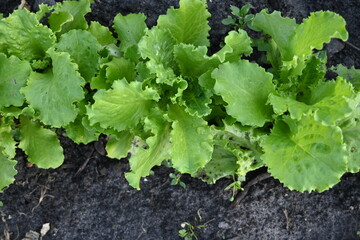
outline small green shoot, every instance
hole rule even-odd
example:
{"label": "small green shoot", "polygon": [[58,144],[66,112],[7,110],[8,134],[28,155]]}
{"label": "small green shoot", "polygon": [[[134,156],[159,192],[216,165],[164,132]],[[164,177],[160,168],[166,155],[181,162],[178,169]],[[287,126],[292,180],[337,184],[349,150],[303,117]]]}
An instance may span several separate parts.
{"label": "small green shoot", "polygon": [[185,183],[181,181],[182,174],[180,173],[170,173],[169,176],[171,179],[171,185],[174,185],[172,186],[178,185],[185,189],[186,188],[186,184]]}
{"label": "small green shoot", "polygon": [[185,222],[181,224],[181,227],[184,229],[179,230],[179,236],[183,238],[185,240],[199,240],[195,233],[196,230],[199,230],[206,227],[206,225],[205,224],[201,225],[194,226],[191,224],[187,222]]}
{"label": "small green shoot", "polygon": [[253,14],[248,14],[251,7],[250,3],[245,4],[241,9],[237,8],[239,7],[233,6],[230,7],[232,16],[229,15],[227,18],[222,20],[222,22],[224,25],[228,25],[233,27],[235,29],[241,29],[245,27],[248,23],[250,23],[254,16]]}
{"label": "small green shoot", "polygon": [[[191,224],[188,222],[183,222],[181,225],[182,229],[180,230],[179,231],[179,236],[183,238],[185,240],[199,240],[199,238],[197,237],[195,232],[207,227],[207,225],[211,222],[215,220],[216,219],[212,219],[202,224],[201,224],[195,226]],[[195,221],[200,223],[201,221],[202,223],[203,219],[201,215],[201,207],[197,212],[197,216],[195,217]]]}
{"label": "small green shoot", "polygon": [[243,187],[242,189],[241,184],[243,180],[237,179],[233,176],[233,182],[226,187],[225,190],[230,190],[231,188],[232,194],[232,195],[230,199],[230,201],[234,201],[235,197],[235,196],[239,190],[243,190]]}

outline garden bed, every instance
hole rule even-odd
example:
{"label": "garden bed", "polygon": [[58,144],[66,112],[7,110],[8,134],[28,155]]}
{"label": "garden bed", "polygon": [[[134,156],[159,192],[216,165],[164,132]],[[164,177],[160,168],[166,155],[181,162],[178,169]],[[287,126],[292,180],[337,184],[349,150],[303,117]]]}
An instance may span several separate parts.
{"label": "garden bed", "polygon": [[[42,239],[137,239],[154,240],[181,239],[178,234],[185,222],[191,225],[197,237],[202,240],[230,239],[234,240],[243,239],[358,239],[360,228],[360,173],[343,175],[342,181],[333,188],[322,193],[301,193],[289,190],[273,178],[263,180],[251,187],[244,199],[234,207],[230,205],[231,192],[223,190],[232,180],[222,179],[214,185],[209,185],[199,180],[184,176],[181,180],[186,184],[186,188],[171,185],[170,170],[161,166],[154,169],[155,174],[142,180],[140,192],[130,187],[124,176],[124,172],[130,171],[127,159],[117,160],[106,158],[103,151],[103,140],[86,145],[75,145],[71,140],[61,137],[61,141],[65,154],[65,163],[57,170],[44,170],[28,165],[24,153],[18,150],[16,159],[18,160],[16,181],[0,195],[0,200],[4,205],[1,209],[0,236],[4,239],[22,239],[31,231],[39,233],[44,226],[49,223],[50,229]],[[360,2],[356,0],[332,1],[252,1],[254,14],[264,8],[281,11],[285,15],[301,20],[311,12],[319,10],[330,10],[338,13],[346,19],[349,36],[349,44],[335,41],[326,46],[330,65],[343,64],[360,68],[360,30],[358,18]],[[147,22],[149,26],[155,25],[158,15],[165,13],[169,6],[177,6],[177,1],[139,0],[120,1],[108,0],[97,0],[92,7],[92,13],[87,16],[89,20],[96,20],[105,25],[112,26],[112,20],[117,13],[125,14],[143,12],[148,16]],[[212,15],[210,22],[212,51],[215,51],[229,29],[220,23],[229,13],[229,5],[241,6],[246,2],[213,0],[207,2]],[[21,2],[9,0],[1,4],[0,10],[7,15]],[[266,171],[264,168],[248,175],[248,181]],[[35,9],[41,1],[29,1],[30,8]]]}

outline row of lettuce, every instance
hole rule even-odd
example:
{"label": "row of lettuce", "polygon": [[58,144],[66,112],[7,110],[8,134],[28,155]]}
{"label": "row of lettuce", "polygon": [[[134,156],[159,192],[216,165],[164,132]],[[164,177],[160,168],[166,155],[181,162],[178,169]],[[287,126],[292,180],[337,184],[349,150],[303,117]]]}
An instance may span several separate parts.
{"label": "row of lettuce", "polygon": [[[87,22],[84,16],[91,11],[91,0],[57,2],[54,6],[40,5],[40,9],[36,14],[20,8],[0,21],[0,189],[12,183],[16,174],[15,149],[20,148],[25,152],[29,161],[42,168],[57,168],[63,163],[65,158],[56,133],[60,128],[73,142],[86,144],[97,140],[100,133],[110,136],[105,149],[110,158],[124,158],[131,152],[130,163],[131,171],[124,174],[131,186],[139,190],[141,178],[149,175],[152,168],[165,162],[181,174],[186,173],[212,184],[222,177],[231,177],[239,185],[249,171],[265,166],[273,177],[278,179],[288,188],[300,191],[324,191],[339,182],[342,175],[347,172],[357,173],[360,168],[359,145],[360,128],[359,95],[360,71],[339,66],[331,68],[340,76],[332,80],[326,80],[326,54],[319,50],[334,37],[346,41],[348,37],[344,19],[333,12],[321,11],[313,13],[299,25],[294,19],[282,17],[279,12],[262,11],[253,17],[247,27],[264,34],[261,38],[251,39],[245,30],[237,29],[229,32],[221,49],[213,55],[208,56],[209,38],[209,14],[206,2],[201,0],[180,0],[180,7],[170,9],[158,18],[157,25],[148,29],[145,14],[116,15],[111,29],[96,22]],[[266,55],[262,65],[243,59],[252,54],[254,48]]]}

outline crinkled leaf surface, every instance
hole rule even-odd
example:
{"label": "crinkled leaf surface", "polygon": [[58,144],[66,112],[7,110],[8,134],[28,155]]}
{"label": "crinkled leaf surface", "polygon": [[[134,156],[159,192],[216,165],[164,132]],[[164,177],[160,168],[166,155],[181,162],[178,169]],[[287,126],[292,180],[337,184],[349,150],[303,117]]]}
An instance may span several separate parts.
{"label": "crinkled leaf surface", "polygon": [[12,134],[11,133],[12,129],[11,124],[13,122],[12,117],[9,121],[9,122],[4,119],[6,118],[2,118],[0,121],[1,125],[0,126],[0,149],[2,150],[2,154],[4,154],[4,156],[10,158],[10,159],[15,157],[16,153],[16,147],[17,143],[16,143]]}
{"label": "crinkled leaf surface", "polygon": [[251,27],[257,30],[259,30],[272,37],[278,47],[280,52],[281,52],[282,56],[285,56],[287,52],[291,52],[291,46],[289,43],[290,39],[294,36],[297,25],[295,19],[290,18],[282,17],[280,12],[275,11],[270,14],[264,8],[260,13],[256,14],[253,20],[252,19]]}
{"label": "crinkled leaf surface", "polygon": [[90,125],[90,122],[87,116],[83,114],[79,114],[75,120],[65,127],[66,132],[66,136],[70,138],[73,141],[78,144],[87,144],[89,143],[97,140],[101,132],[100,130],[95,127]]}
{"label": "crinkled leaf surface", "polygon": [[62,31],[62,27],[68,23],[71,23],[74,19],[73,15],[69,12],[65,11],[57,11],[52,13],[48,20],[50,27],[51,28],[53,32],[57,33]]}
{"label": "crinkled leaf surface", "polygon": [[26,153],[28,157],[28,161],[35,164],[41,168],[57,168],[63,163],[64,159],[63,150],[57,137],[56,133],[48,129],[43,128],[39,123],[34,122],[30,119],[26,117],[22,116],[20,119],[20,142],[19,147]]}
{"label": "crinkled leaf surface", "polygon": [[147,62],[147,66],[151,73],[155,73],[158,78],[157,82],[165,82],[175,77],[173,70],[176,64],[174,58],[173,53],[174,45],[176,44],[176,40],[172,36],[170,32],[166,29],[161,29],[157,27],[152,28],[154,29],[149,30],[139,43],[139,50],[143,59],[147,59],[151,60]]}
{"label": "crinkled leaf surface", "polygon": [[39,9],[36,13],[35,12],[37,18],[39,21],[43,19],[46,15],[47,14],[53,9],[53,6],[50,6],[46,4],[42,3],[38,5]]}
{"label": "crinkled leaf surface", "polygon": [[127,59],[123,58],[114,58],[109,62],[105,64],[102,65],[107,67],[106,68],[106,82],[110,83],[112,85],[113,81],[125,78],[128,82],[135,80],[136,74],[135,66],[134,63]]}
{"label": "crinkled leaf surface", "polygon": [[291,119],[287,117],[276,122],[271,134],[265,140],[262,144],[264,151],[263,160],[272,176],[278,179],[287,187],[292,190],[296,190],[302,192],[316,190],[320,192],[328,189],[340,181],[340,177],[346,172],[346,162],[348,154],[343,143],[341,129],[335,126],[326,126],[314,120],[313,116],[309,115],[299,121]]}
{"label": "crinkled leaf surface", "polygon": [[211,160],[206,164],[204,168],[199,171],[200,173],[199,175],[201,179],[209,184],[213,184],[218,180],[221,178],[228,176],[232,176],[236,173],[236,169],[238,168],[237,161],[237,159],[234,154],[230,151],[220,146],[215,145]]}
{"label": "crinkled leaf surface", "polygon": [[278,116],[282,115],[287,111],[291,112],[290,113],[291,118],[299,120],[305,115],[312,112],[311,110],[313,109],[312,106],[309,106],[302,102],[298,101],[291,96],[280,96],[275,94],[271,94],[270,93],[268,102],[273,106],[274,111]]}
{"label": "crinkled leaf surface", "polygon": [[310,57],[310,58],[306,63],[306,67],[303,69],[302,74],[298,77],[297,82],[298,93],[305,94],[304,98],[308,97],[306,95],[309,91],[310,87],[317,84],[325,79],[326,69],[326,61],[325,61],[314,55]]}
{"label": "crinkled leaf surface", "polygon": [[15,177],[14,177],[17,173],[16,169],[15,171],[15,166],[17,162],[13,160],[8,159],[4,154],[0,152],[0,170],[1,168],[0,177],[0,192],[2,192],[4,187],[6,187],[15,181]]}
{"label": "crinkled leaf surface", "polygon": [[350,101],[353,111],[351,115],[347,119],[342,122],[340,126],[344,137],[344,142],[346,143],[348,152],[350,156],[348,160],[348,171],[354,173],[360,171],[360,94],[358,93],[356,97]]}
{"label": "crinkled leaf surface", "polygon": [[[54,25],[61,27],[61,33],[67,32],[73,29],[82,29],[84,30],[88,28],[88,25],[85,16],[87,13],[91,12],[90,4],[94,1],[92,0],[81,0],[77,1],[65,1],[54,6],[55,11],[53,13],[49,18],[49,22],[52,29],[53,29]],[[73,17],[69,19],[69,13]],[[62,12],[67,12],[64,14],[60,13]]]}
{"label": "crinkled leaf surface", "polygon": [[4,54],[0,53],[0,108],[7,107],[11,105],[14,106],[21,106],[24,102],[24,96],[20,92],[20,88],[24,87],[28,78],[30,74],[31,70],[30,64],[28,62],[19,60],[16,56],[12,56],[8,59]]}
{"label": "crinkled leaf surface", "polygon": [[311,13],[309,17],[303,20],[301,24],[297,26],[296,33],[293,38],[291,43],[289,44],[292,48],[290,54],[288,53],[285,57],[285,59],[291,60],[294,56],[311,55],[314,48],[319,50],[323,48],[324,43],[329,43],[332,38],[337,38],[346,41],[348,38],[348,33],[346,29],[346,23],[344,19],[339,15],[333,12],[327,11],[319,11]]}
{"label": "crinkled leaf surface", "polygon": [[334,123],[338,120],[342,119],[351,114],[352,110],[348,99],[354,98],[355,94],[351,85],[339,76],[335,81],[328,81],[315,87],[311,89],[311,96],[306,102],[306,104],[316,106],[318,109],[315,114],[315,118],[319,121],[322,121],[328,124]]}
{"label": "crinkled leaf surface", "polygon": [[178,43],[183,43],[192,44],[196,46],[209,46],[209,42],[208,37],[210,28],[207,20],[211,15],[207,10],[207,6],[206,1],[202,0],[180,0],[180,8],[174,9],[173,7],[168,10],[166,15],[159,16],[157,25],[158,27],[167,29],[171,32],[172,36],[176,39]]}
{"label": "crinkled leaf surface", "polygon": [[253,50],[251,46],[252,41],[251,40],[246,31],[240,29],[237,31],[230,31],[226,37],[224,41],[226,45],[215,54],[220,60],[221,62],[230,61],[237,61],[242,54],[247,54],[247,55],[251,54]]}
{"label": "crinkled leaf surface", "polygon": [[96,77],[92,78],[91,83],[91,89],[109,89],[112,85],[114,81],[125,78],[129,82],[135,80],[136,76],[136,71],[135,64],[131,61],[125,58],[113,58],[110,62],[104,63],[100,65],[100,71],[98,72]]}
{"label": "crinkled leaf surface", "polygon": [[170,159],[170,150],[171,146],[170,139],[170,123],[166,122],[162,116],[156,115],[158,116],[147,118],[145,120],[145,129],[150,131],[154,134],[146,140],[148,147],[147,149],[141,148],[137,148],[134,153],[130,159],[130,163],[131,171],[125,174],[126,178],[131,186],[137,189],[140,189],[140,181],[141,177],[149,176],[150,171],[153,167],[162,163],[162,161]]}
{"label": "crinkled leaf surface", "polygon": [[190,44],[184,44],[182,43],[175,46],[174,51],[174,56],[177,63],[180,69],[182,76],[192,77],[195,78],[218,66],[221,63],[225,61],[234,61],[239,60],[242,54],[250,54],[252,51],[251,44],[251,40],[245,31],[239,30],[238,32],[234,31],[229,32],[225,39],[225,46],[219,51],[213,55],[211,57],[207,56],[208,49],[204,46],[195,47],[194,45]]}
{"label": "crinkled leaf surface", "polygon": [[78,70],[84,79],[88,81],[94,76],[97,71],[98,66],[100,58],[98,51],[101,46],[98,42],[96,38],[89,32],[84,30],[72,30],[62,35],[59,41],[56,45],[56,48],[60,51],[64,52],[68,52],[73,60],[78,66]]}
{"label": "crinkled leaf surface", "polygon": [[283,97],[271,94],[269,97],[269,102],[273,107],[275,112],[279,115],[283,114],[285,111],[289,111],[292,118],[299,120],[305,115],[310,113],[315,115],[315,119],[329,125],[334,124],[338,121],[350,115],[352,110],[348,99],[353,98],[355,95],[350,84],[340,78],[335,81],[320,82],[317,86],[312,87],[310,95],[306,100],[306,102],[301,102],[289,97]]}
{"label": "crinkled leaf surface", "polygon": [[55,43],[55,37],[52,31],[47,27],[40,24],[36,17],[35,13],[31,13],[25,9],[21,9],[13,12],[9,17],[3,18],[0,22],[0,46],[2,45],[3,50],[9,55],[14,55],[18,57],[23,60],[27,60],[42,59],[45,55],[46,51]]}
{"label": "crinkled leaf surface", "polygon": [[200,168],[204,167],[210,160],[213,152],[213,134],[207,124],[207,122],[200,118],[190,115],[183,110],[180,106],[174,105],[169,107],[168,116],[173,121],[172,126],[171,137],[172,147],[170,151],[173,165],[179,172],[193,174]]}
{"label": "crinkled leaf surface", "polygon": [[157,27],[155,27],[147,31],[145,36],[143,37],[139,43],[139,49],[141,53],[142,58],[144,59],[148,58],[159,64],[162,63],[165,67],[170,67],[174,64],[173,49],[176,44],[176,40],[172,36],[170,32],[166,29],[162,29]]}
{"label": "crinkled leaf surface", "polygon": [[143,14],[129,14],[125,16],[119,13],[119,14],[115,16],[114,20],[114,24],[113,27],[118,35],[118,39],[120,40],[120,50],[124,52],[129,48],[134,45],[138,45],[137,44],[145,33],[145,29],[147,29],[146,22],[145,24],[146,16]]}
{"label": "crinkled leaf surface", "polygon": [[156,91],[150,88],[146,88],[143,90],[140,82],[132,82],[129,84],[125,79],[116,81],[115,80],[111,90],[101,90],[94,95],[95,102],[88,111],[89,119],[92,124],[99,123],[104,128],[112,128],[120,132],[121,131],[127,128],[134,127],[138,124],[140,120],[145,118],[153,107],[155,103],[159,98],[159,97]]}
{"label": "crinkled leaf surface", "polygon": [[91,21],[90,26],[88,30],[92,35],[96,37],[97,40],[102,46],[115,43],[116,41],[111,32],[108,28],[95,21]]}
{"label": "crinkled leaf surface", "polygon": [[212,76],[216,81],[214,89],[217,94],[221,95],[228,105],[226,107],[228,114],[235,118],[244,125],[259,126],[263,126],[268,121],[272,119],[272,110],[271,106],[266,105],[269,94],[275,91],[275,88],[272,82],[272,75],[256,64],[245,60],[241,60],[231,63],[228,62],[220,65],[219,68],[213,71]]}
{"label": "crinkled leaf surface", "polygon": [[45,73],[32,72],[28,81],[28,86],[22,89],[23,94],[24,93],[27,100],[32,108],[39,112],[38,118],[44,123],[56,127],[66,126],[70,122],[74,121],[77,115],[78,111],[74,104],[84,98],[84,92],[83,87],[85,83],[84,79],[80,75],[77,70],[77,65],[71,62],[70,55],[64,52],[60,53],[51,49],[48,52],[52,60],[53,69],[48,69]]}
{"label": "crinkled leaf surface", "polygon": [[338,65],[335,67],[330,68],[337,73],[337,74],[350,82],[353,86],[356,91],[360,91],[360,70],[358,69],[353,68],[355,67],[348,68],[342,65]]}
{"label": "crinkled leaf surface", "polygon": [[236,173],[239,178],[240,179],[244,179],[245,181],[245,178],[248,172],[253,171],[265,165],[261,162],[257,162],[254,153],[248,150],[244,149],[232,149],[232,153],[236,156],[237,160],[236,164],[240,167],[237,168]]}
{"label": "crinkled leaf surface", "polygon": [[344,137],[344,141],[347,145],[347,148],[350,156],[348,160],[348,171],[354,173],[356,173],[360,171],[360,123],[359,119],[355,119],[350,122],[352,123],[348,125],[348,126],[342,129],[342,132]]}
{"label": "crinkled leaf surface", "polygon": [[345,26],[346,24],[344,19],[338,14],[328,11],[320,11],[311,13],[309,18],[305,19],[300,25],[296,24],[295,19],[285,18],[281,16],[280,12],[276,11],[270,14],[266,10],[262,10],[260,13],[256,14],[252,22],[252,27],[256,30],[260,30],[269,35],[270,35],[276,44],[280,52],[284,61],[292,61],[295,56],[301,57],[311,55],[313,49],[322,49],[324,43],[330,42],[331,38],[338,38],[345,41],[347,40],[348,36]]}
{"label": "crinkled leaf surface", "polygon": [[134,139],[134,135],[131,132],[127,131],[122,131],[121,133],[115,134],[110,135],[109,140],[106,145],[106,149],[107,155],[108,157],[113,158],[119,159],[127,157],[128,154],[132,146],[132,140]]}
{"label": "crinkled leaf surface", "polygon": [[196,78],[208,71],[217,67],[221,63],[218,57],[210,57],[206,55],[208,50],[206,46],[195,47],[194,45],[186,44],[180,44],[175,46],[174,51],[174,56],[177,63],[180,69],[182,76],[191,77]]}
{"label": "crinkled leaf surface", "polygon": [[201,117],[209,115],[211,113],[211,109],[209,105],[212,101],[211,98],[213,94],[212,94],[211,90],[207,89],[204,88],[194,81],[195,82],[190,83],[186,89],[182,92],[179,101],[178,101],[180,105],[185,107],[185,111],[191,115]]}

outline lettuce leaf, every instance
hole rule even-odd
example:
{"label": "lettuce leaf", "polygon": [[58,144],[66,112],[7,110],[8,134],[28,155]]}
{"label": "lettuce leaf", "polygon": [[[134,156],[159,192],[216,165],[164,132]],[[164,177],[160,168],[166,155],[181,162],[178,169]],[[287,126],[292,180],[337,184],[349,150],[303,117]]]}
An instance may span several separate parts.
{"label": "lettuce leaf", "polygon": [[30,13],[27,9],[20,9],[13,12],[9,17],[1,19],[0,24],[0,50],[9,56],[12,55],[16,56],[22,60],[26,60],[30,61],[43,59],[46,55],[47,50],[55,44],[55,37],[51,29],[39,23],[34,13]]}
{"label": "lettuce leaf", "polygon": [[173,165],[179,172],[193,174],[200,168],[204,167],[210,160],[213,152],[213,134],[206,122],[202,119],[188,114],[179,106],[175,105],[170,105],[168,112],[168,116],[172,122],[171,140],[172,146],[170,150]]}
{"label": "lettuce leaf", "polygon": [[168,10],[166,15],[159,16],[157,26],[162,29],[167,29],[177,41],[179,43],[192,44],[196,46],[209,46],[209,41],[208,39],[210,27],[207,20],[211,15],[207,10],[207,6],[206,1],[202,0],[180,0],[179,4],[180,6],[177,10],[172,7]]}
{"label": "lettuce leaf", "polygon": [[4,54],[0,53],[0,80],[1,78],[0,85],[0,108],[12,106],[17,106],[19,107],[23,105],[25,99],[24,95],[20,93],[20,89],[25,86],[28,77],[29,77],[31,70],[30,64],[26,61],[22,61],[17,58],[18,57],[12,56],[8,58]]}
{"label": "lettuce leaf", "polygon": [[144,120],[146,130],[150,130],[153,135],[146,139],[147,147],[146,149],[142,148],[137,148],[134,153],[130,160],[131,171],[125,174],[126,178],[131,186],[139,190],[140,188],[140,181],[141,177],[149,176],[150,171],[153,167],[162,163],[162,161],[170,159],[170,153],[169,149],[171,148],[170,137],[170,133],[171,125],[158,113],[151,115]]}
{"label": "lettuce leaf", "polygon": [[106,91],[102,90],[98,91],[94,96],[95,103],[88,110],[88,114],[91,124],[100,123],[100,126],[104,128],[112,128],[120,132],[128,128],[133,128],[143,119],[149,114],[151,109],[155,106],[156,101],[158,101],[159,97],[156,91],[150,88],[145,88],[145,91],[141,87],[141,83],[135,82],[128,83],[125,79],[114,81],[112,88]]}
{"label": "lettuce leaf", "polygon": [[[28,157],[28,161],[35,164],[41,168],[57,168],[63,163],[64,159],[63,150],[57,137],[56,133],[48,129],[43,128],[40,124],[33,121],[29,118],[21,115],[20,120],[20,142],[19,147],[26,153]],[[41,149],[41,151],[38,150]]]}
{"label": "lettuce leaf", "polygon": [[[89,81],[94,76],[97,71],[100,59],[98,52],[100,49],[100,45],[95,37],[89,32],[84,30],[72,30],[62,35],[59,41],[56,45],[56,48],[60,51],[69,53],[72,59],[78,66],[78,70],[81,75],[85,80]],[[86,58],[83,57],[86,56]]]}
{"label": "lettuce leaf", "polygon": [[71,62],[70,55],[64,52],[57,52],[53,49],[51,49],[47,52],[52,60],[53,69],[47,69],[44,73],[32,72],[28,81],[28,85],[22,89],[22,92],[25,96],[30,106],[38,112],[38,118],[45,124],[55,127],[60,127],[65,126],[71,122],[74,121],[78,113],[78,109],[74,104],[84,99],[84,91],[83,87],[85,83],[84,79],[80,75],[77,70],[77,65]]}
{"label": "lettuce leaf", "polygon": [[[266,122],[271,120],[272,116],[272,108],[266,104],[269,94],[275,91],[275,88],[272,82],[272,75],[256,64],[245,60],[240,60],[236,62],[221,64],[218,69],[217,69],[212,72],[212,76],[216,81],[214,89],[216,93],[222,96],[224,100],[228,104],[226,107],[228,114],[235,118],[240,122],[245,125],[255,126],[259,127],[263,126]],[[253,110],[257,108],[257,112]]]}
{"label": "lettuce leaf", "polygon": [[336,126],[326,126],[315,120],[311,114],[298,121],[287,117],[277,120],[271,133],[261,145],[264,149],[263,160],[269,171],[273,177],[278,179],[287,187],[292,190],[295,189],[301,192],[316,190],[320,192],[326,190],[339,182],[341,177],[347,171],[347,160],[349,155],[343,142],[343,136],[340,128]]}

